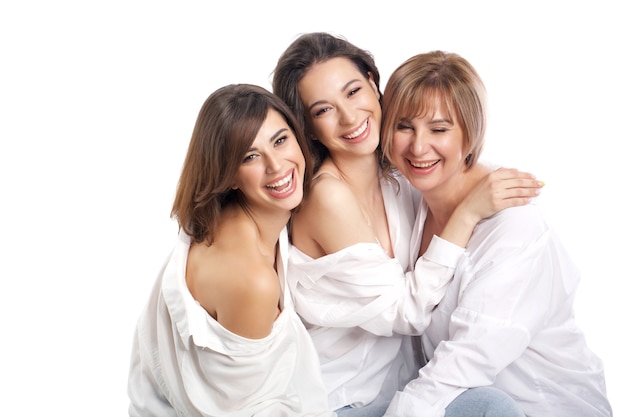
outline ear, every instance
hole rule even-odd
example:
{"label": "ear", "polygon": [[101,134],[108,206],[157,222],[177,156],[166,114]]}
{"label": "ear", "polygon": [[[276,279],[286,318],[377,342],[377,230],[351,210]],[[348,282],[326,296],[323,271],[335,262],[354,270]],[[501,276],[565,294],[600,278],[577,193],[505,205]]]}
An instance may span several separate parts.
{"label": "ear", "polygon": [[375,93],[378,99],[380,100],[380,93],[379,89],[376,84],[374,80],[373,75],[371,72],[368,72],[368,82],[370,83],[371,87]]}

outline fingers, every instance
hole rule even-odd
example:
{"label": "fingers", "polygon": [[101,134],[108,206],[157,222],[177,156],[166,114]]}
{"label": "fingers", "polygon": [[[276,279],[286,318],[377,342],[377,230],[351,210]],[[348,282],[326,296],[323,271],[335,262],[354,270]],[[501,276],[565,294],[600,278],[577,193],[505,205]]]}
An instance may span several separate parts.
{"label": "fingers", "polygon": [[521,198],[530,198],[537,197],[540,193],[542,187],[513,187],[511,188],[504,189],[499,193],[498,197],[504,200],[510,199]]}
{"label": "fingers", "polygon": [[493,188],[505,189],[528,188],[538,190],[542,188],[545,184],[543,181],[537,180],[533,174],[512,168],[499,168],[488,175],[487,181],[491,181]]}
{"label": "fingers", "polygon": [[500,201],[498,207],[501,209],[509,208],[513,207],[522,206],[528,204],[532,201],[532,197],[514,197],[510,198],[504,199]]}
{"label": "fingers", "polygon": [[503,189],[528,189],[539,190],[544,187],[545,183],[541,181],[535,179],[521,178],[509,178],[511,179],[500,180],[497,186]]}
{"label": "fingers", "polygon": [[544,185],[543,181],[538,181],[534,175],[511,168],[500,168],[487,174],[474,188],[468,195],[463,202],[463,208],[470,216],[474,216],[480,219],[488,217],[503,209],[527,204],[540,194],[541,189]]}

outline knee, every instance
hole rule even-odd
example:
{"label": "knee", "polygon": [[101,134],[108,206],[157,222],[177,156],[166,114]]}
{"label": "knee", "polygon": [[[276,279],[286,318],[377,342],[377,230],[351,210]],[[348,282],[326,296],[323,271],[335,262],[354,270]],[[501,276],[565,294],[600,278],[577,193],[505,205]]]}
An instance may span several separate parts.
{"label": "knee", "polygon": [[518,404],[507,394],[505,392],[493,387],[482,387],[476,389],[481,389],[485,391],[484,395],[487,405],[485,417],[524,417],[524,414]]}
{"label": "knee", "polygon": [[525,417],[518,404],[506,393],[494,387],[475,387],[467,390],[456,398],[446,409],[445,417],[469,416],[474,417]]}

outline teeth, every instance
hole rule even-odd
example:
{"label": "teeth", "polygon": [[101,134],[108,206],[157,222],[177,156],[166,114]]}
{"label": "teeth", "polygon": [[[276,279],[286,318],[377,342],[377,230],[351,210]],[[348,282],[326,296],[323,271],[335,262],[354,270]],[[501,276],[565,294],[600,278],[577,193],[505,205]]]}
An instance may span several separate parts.
{"label": "teeth", "polygon": [[433,162],[422,163],[414,162],[410,162],[410,163],[413,167],[420,168],[427,168],[436,164],[439,161],[431,161]]}
{"label": "teeth", "polygon": [[367,121],[357,130],[357,131],[349,135],[344,136],[348,139],[352,139],[357,137],[363,133],[366,129],[368,124]]}
{"label": "teeth", "polygon": [[[267,188],[271,188],[273,189],[281,187],[287,184],[291,184],[293,175],[290,175],[274,183],[267,185]],[[290,188],[286,187],[284,191]],[[281,192],[283,191],[276,190],[274,191]]]}

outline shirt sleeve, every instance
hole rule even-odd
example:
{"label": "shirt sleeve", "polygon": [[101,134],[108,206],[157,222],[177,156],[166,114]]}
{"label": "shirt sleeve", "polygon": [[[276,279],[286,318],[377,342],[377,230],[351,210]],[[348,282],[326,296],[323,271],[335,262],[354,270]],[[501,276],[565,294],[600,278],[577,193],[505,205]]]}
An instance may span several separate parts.
{"label": "shirt sleeve", "polygon": [[388,257],[380,245],[368,243],[357,244],[343,250],[309,262],[293,263],[291,256],[288,277],[298,313],[308,324],[325,327],[360,327],[376,335],[389,336],[394,332],[408,335],[421,334],[430,321],[430,313],[442,297],[448,284],[454,273],[455,266],[464,249],[436,237],[424,256],[418,260],[413,270],[405,272],[397,259]]}
{"label": "shirt sleeve", "polygon": [[517,359],[528,346],[534,334],[543,327],[554,302],[551,298],[556,291],[554,287],[560,285],[554,278],[554,271],[560,268],[558,248],[553,244],[549,231],[532,225],[536,219],[526,219],[530,221],[509,225],[501,222],[494,228],[471,238],[480,243],[478,248],[459,263],[455,285],[459,285],[454,297],[446,297],[438,307],[435,314],[450,315],[449,323],[427,330],[439,332],[441,342],[428,348],[435,350],[433,356],[427,365],[420,370],[419,377],[409,383],[401,393],[397,393],[385,416],[438,417],[444,415],[446,406],[467,388],[492,385],[501,371]]}
{"label": "shirt sleeve", "polygon": [[450,282],[454,275],[457,264],[465,249],[436,236],[432,240],[423,256],[419,257],[413,270],[405,273],[405,285],[407,296],[400,297],[398,315],[405,315],[396,319],[393,331],[404,334],[421,334],[430,322],[431,313],[443,297]]}

